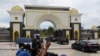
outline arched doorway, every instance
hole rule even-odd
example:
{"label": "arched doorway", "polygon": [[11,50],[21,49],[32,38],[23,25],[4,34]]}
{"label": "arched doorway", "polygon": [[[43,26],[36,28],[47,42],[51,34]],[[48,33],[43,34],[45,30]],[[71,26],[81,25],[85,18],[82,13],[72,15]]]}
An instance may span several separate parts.
{"label": "arched doorway", "polygon": [[19,35],[18,31],[15,31],[14,33],[15,41],[19,39]]}
{"label": "arched doorway", "polygon": [[60,18],[54,15],[48,14],[45,15],[43,15],[38,18],[36,18],[34,26],[35,29],[39,29],[40,24],[45,21],[48,21],[53,23],[54,24],[54,28],[55,30],[62,29],[62,24],[63,24],[61,19],[58,19]]}
{"label": "arched doorway", "polygon": [[39,29],[40,32],[39,32],[42,37],[54,37],[54,28],[55,28],[53,23],[50,21],[44,21],[40,24]]}
{"label": "arched doorway", "polygon": [[78,40],[78,31],[75,31],[75,40]]}
{"label": "arched doorway", "polygon": [[[60,16],[58,16],[55,14],[44,14],[46,15],[42,15],[36,18],[36,20],[34,20],[34,29],[37,30],[35,29],[41,30],[40,27],[39,27],[42,22],[47,21],[51,22],[54,26],[53,30],[55,31],[52,33],[54,35],[49,37],[52,37],[50,38],[46,37],[47,42],[48,41],[51,39],[53,39],[50,41],[57,41],[58,42],[65,41],[66,37],[66,27],[64,27],[64,23]],[[45,24],[47,24],[46,22]],[[45,30],[44,29],[44,31],[45,31]],[[46,34],[46,33],[45,32],[45,34]]]}
{"label": "arched doorway", "polygon": [[66,35],[67,39],[69,39],[69,35],[68,34]]}
{"label": "arched doorway", "polygon": [[[54,26],[54,29],[53,27],[54,31],[58,30],[57,31],[60,29],[61,31],[63,22],[62,21],[58,16],[50,14],[45,14],[47,15],[41,15],[40,17],[36,18],[34,26],[34,28],[40,30],[40,27],[39,27],[42,22],[47,21],[51,22]],[[56,33],[56,35],[57,35],[57,34]],[[60,33],[60,35],[61,35],[61,34]]]}
{"label": "arched doorway", "polygon": [[28,36],[27,34],[27,38],[30,38],[29,34]]}

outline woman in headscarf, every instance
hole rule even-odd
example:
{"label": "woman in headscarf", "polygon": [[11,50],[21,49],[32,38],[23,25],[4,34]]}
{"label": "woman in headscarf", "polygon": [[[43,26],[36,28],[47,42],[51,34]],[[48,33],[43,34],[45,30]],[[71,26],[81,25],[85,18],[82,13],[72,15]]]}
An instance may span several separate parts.
{"label": "woman in headscarf", "polygon": [[24,47],[25,48],[16,55],[18,56],[31,56],[30,49],[30,45],[28,44],[24,44],[23,48]]}
{"label": "woman in headscarf", "polygon": [[19,46],[19,50],[17,51],[16,56],[18,56],[19,53],[24,50],[24,43],[21,43]]}

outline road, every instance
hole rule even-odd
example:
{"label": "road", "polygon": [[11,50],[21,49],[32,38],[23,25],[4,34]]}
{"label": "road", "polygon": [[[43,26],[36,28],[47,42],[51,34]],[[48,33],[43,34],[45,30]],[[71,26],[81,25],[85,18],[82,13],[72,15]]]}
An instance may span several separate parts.
{"label": "road", "polygon": [[[75,50],[71,49],[71,43],[74,41],[70,42],[70,44],[68,45],[59,45],[55,43],[52,43],[49,49],[48,48],[48,52],[53,52],[57,54],[59,54],[59,56],[62,54],[66,54],[68,56],[100,56],[100,51],[99,51],[96,53],[87,53]],[[10,45],[12,44],[7,42],[8,43],[1,43],[0,41],[0,56],[17,56],[15,55],[18,48],[17,47],[16,48],[14,44]]]}
{"label": "road", "polygon": [[[71,49],[50,49],[52,50],[48,50],[48,52],[53,52],[57,54],[59,54],[59,56],[62,54],[66,54],[68,56],[100,56],[100,51],[99,51],[96,53],[87,53],[75,50]],[[15,56],[17,50],[0,50],[0,56]]]}
{"label": "road", "polygon": [[100,51],[99,51],[96,53],[88,53],[75,50],[71,49],[59,49],[55,50],[48,50],[49,52],[53,52],[59,54],[59,56],[62,54],[66,54],[68,56],[100,56]]}

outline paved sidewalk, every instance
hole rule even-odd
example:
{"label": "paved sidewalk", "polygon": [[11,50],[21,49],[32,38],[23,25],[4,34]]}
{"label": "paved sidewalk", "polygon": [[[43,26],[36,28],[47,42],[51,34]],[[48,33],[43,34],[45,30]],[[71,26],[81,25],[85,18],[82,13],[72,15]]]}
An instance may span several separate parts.
{"label": "paved sidewalk", "polygon": [[[0,55],[3,56],[17,56],[15,55],[18,49],[18,45],[17,45],[13,42],[0,42]],[[70,45],[60,45],[52,42],[50,48],[49,47],[48,51],[53,52],[55,52],[55,50],[65,49],[64,50],[68,48],[70,48]],[[56,53],[57,52],[58,52],[57,50]],[[64,51],[64,52],[65,52],[66,51]],[[54,51],[53,51],[53,50],[54,50]]]}
{"label": "paved sidewalk", "polygon": [[[13,42],[0,42],[0,50],[9,49],[7,50],[11,49],[12,50],[16,49],[17,50],[18,49],[18,45]],[[48,48],[51,49],[61,49],[70,48],[72,46],[70,45],[60,45],[52,42],[50,47]]]}
{"label": "paved sidewalk", "polygon": [[[18,47],[18,44],[16,44],[13,42],[0,42],[0,50],[7,49],[11,49],[12,50],[16,49],[17,51]],[[51,47],[50,45],[49,49],[62,49],[71,48],[71,44],[76,41],[72,40],[68,42],[70,43],[68,45],[64,45],[56,44],[55,42],[51,42]],[[91,40],[89,41],[99,42],[100,44],[100,40]]]}
{"label": "paved sidewalk", "polygon": [[[97,53],[86,53],[79,51],[71,49],[71,44],[75,41],[71,41],[70,40],[69,45],[60,45],[52,42],[50,48],[49,47],[48,52],[53,52],[57,54],[59,54],[59,56],[62,54],[67,54],[67,56],[100,56],[100,51]],[[0,56],[16,56],[16,52],[18,48],[18,44],[17,46],[14,42],[0,42]],[[93,39],[92,41],[94,41]],[[95,41],[96,41],[96,40],[95,39]],[[99,42],[100,42],[100,41],[99,40]]]}
{"label": "paved sidewalk", "polygon": [[7,49],[18,49],[18,46],[13,42],[0,42],[0,50]]}

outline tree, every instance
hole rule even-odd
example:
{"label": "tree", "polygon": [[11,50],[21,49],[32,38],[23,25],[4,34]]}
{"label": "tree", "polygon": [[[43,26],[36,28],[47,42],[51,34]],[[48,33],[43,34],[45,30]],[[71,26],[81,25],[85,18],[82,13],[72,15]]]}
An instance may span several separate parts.
{"label": "tree", "polygon": [[40,31],[41,36],[44,37],[52,37],[53,35],[53,31],[54,33],[53,27],[48,27],[48,29],[44,29]]}
{"label": "tree", "polygon": [[100,25],[96,27],[99,29],[98,34],[99,39],[100,37]]}
{"label": "tree", "polygon": [[97,28],[100,28],[100,26],[97,26]]}
{"label": "tree", "polygon": [[41,36],[43,37],[47,37],[48,36],[48,32],[47,29],[44,29],[40,31]]}
{"label": "tree", "polygon": [[7,31],[10,31],[10,27],[9,27],[5,29],[9,30]]}
{"label": "tree", "polygon": [[50,26],[48,29],[48,36],[51,37],[53,36],[54,29],[52,29],[54,28]]}

